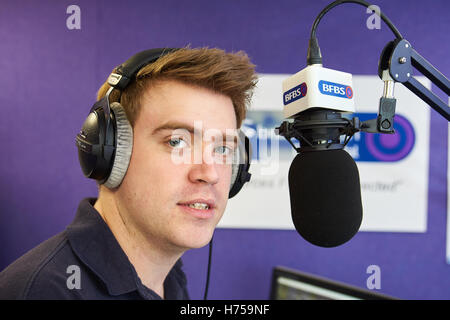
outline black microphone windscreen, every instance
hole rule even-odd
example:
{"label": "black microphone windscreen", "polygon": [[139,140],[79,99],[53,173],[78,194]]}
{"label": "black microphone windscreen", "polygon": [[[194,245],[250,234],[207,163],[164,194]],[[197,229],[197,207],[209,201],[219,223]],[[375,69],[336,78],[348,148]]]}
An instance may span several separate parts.
{"label": "black microphone windscreen", "polygon": [[292,218],[296,229],[303,238],[312,244],[323,247],[333,247],[341,245],[351,239],[358,231],[362,221],[362,208],[360,183],[358,169],[352,157],[345,150],[328,150],[326,151],[315,151],[298,154],[292,162],[289,172],[289,187]]}

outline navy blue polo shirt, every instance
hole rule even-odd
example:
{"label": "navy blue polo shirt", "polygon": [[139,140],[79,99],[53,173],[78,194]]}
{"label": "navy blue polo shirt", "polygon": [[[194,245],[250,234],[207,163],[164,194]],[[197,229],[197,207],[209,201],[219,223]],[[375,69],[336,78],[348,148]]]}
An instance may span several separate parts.
{"label": "navy blue polo shirt", "polygon": [[[94,208],[96,198],[87,198],[80,202],[76,215],[72,223],[62,232],[42,243],[18,259],[0,273],[0,299],[121,299],[125,300],[138,299],[161,299],[161,297],[142,283],[135,270],[109,228],[100,215]],[[181,268],[182,263],[180,258],[170,271],[164,282],[164,299],[189,299],[186,284],[186,277]]]}

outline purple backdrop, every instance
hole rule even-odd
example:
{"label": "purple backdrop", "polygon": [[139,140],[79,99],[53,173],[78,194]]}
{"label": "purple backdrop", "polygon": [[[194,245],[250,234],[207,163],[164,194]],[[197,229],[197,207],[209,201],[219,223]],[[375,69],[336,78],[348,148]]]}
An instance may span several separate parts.
{"label": "purple backdrop", "polygon": [[[295,73],[305,66],[307,42],[311,25],[315,17],[331,0],[309,1],[290,0],[276,1],[213,1],[207,0],[185,1],[89,1],[85,0],[65,1],[2,1],[0,8],[0,69],[2,73],[0,80],[0,154],[0,270],[34,246],[62,230],[72,220],[79,201],[86,196],[97,196],[95,183],[84,178],[79,167],[74,138],[94,101],[96,92],[112,68],[139,50],[165,46],[215,46],[228,50],[246,50],[261,73]],[[282,265],[342,281],[365,288],[367,279],[366,268],[373,263],[381,268],[381,292],[408,299],[450,299],[450,266],[445,262],[446,216],[447,122],[432,110],[431,123],[428,215],[427,232],[418,234],[361,232],[349,243],[334,249],[318,248],[307,243],[294,231],[220,229],[216,230],[209,297],[213,299],[268,299],[272,266]],[[382,49],[394,36],[383,23],[380,30],[367,30],[365,8],[345,3],[322,20],[318,33],[325,66],[357,74],[376,74],[378,58]],[[447,0],[417,1],[397,1],[377,0],[376,3],[420,53],[446,75],[450,75],[450,61],[446,53],[450,50],[450,4]],[[197,299],[203,296],[208,254],[207,247],[185,253],[184,259],[191,297]],[[66,7],[76,3],[81,9],[81,30],[69,30],[66,26]]]}

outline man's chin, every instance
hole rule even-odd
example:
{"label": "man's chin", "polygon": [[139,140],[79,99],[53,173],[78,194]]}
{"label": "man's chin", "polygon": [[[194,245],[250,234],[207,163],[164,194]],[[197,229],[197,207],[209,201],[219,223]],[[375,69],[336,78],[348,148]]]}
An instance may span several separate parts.
{"label": "man's chin", "polygon": [[178,241],[178,246],[187,249],[185,250],[193,249],[197,249],[202,248],[209,244],[212,238],[212,233],[209,233],[209,234],[193,236],[188,239],[182,239],[179,243]]}
{"label": "man's chin", "polygon": [[206,246],[210,243],[211,239],[210,237],[208,240],[196,245],[192,246],[192,249],[197,249],[202,248]]}

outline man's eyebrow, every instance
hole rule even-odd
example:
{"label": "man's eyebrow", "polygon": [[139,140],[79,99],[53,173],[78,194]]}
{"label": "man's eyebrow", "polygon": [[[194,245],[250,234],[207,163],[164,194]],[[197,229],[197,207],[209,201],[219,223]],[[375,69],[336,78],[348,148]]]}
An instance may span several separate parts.
{"label": "man's eyebrow", "polygon": [[194,134],[194,128],[192,125],[181,122],[171,121],[173,122],[167,122],[160,126],[156,128],[152,131],[152,135],[154,135],[159,133],[162,131],[173,130],[180,129],[184,129],[188,131],[193,134]]}
{"label": "man's eyebrow", "polygon": [[[156,135],[162,131],[173,130],[182,129],[186,130],[192,134],[194,134],[194,126],[191,125],[186,123],[175,121],[169,121],[156,128],[152,131],[152,135]],[[237,142],[237,136],[228,134],[222,133],[222,137],[227,141]]]}

